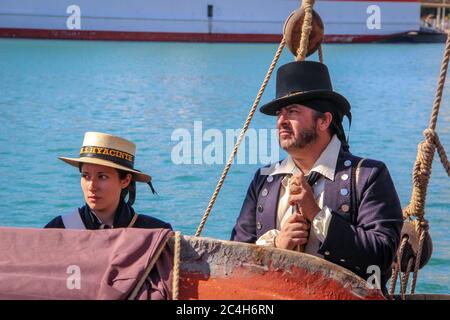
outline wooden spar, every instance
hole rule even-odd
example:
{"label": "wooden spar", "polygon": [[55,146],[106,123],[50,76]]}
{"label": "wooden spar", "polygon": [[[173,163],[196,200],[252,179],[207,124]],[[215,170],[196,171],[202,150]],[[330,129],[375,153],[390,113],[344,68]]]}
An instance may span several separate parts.
{"label": "wooden spar", "polygon": [[[315,299],[385,299],[379,289],[369,289],[366,282],[355,274],[339,266],[309,254],[236,242],[197,237],[183,236],[181,242],[181,250],[179,296],[180,300],[193,299],[209,300],[222,299]],[[173,238],[168,244],[173,247]]]}

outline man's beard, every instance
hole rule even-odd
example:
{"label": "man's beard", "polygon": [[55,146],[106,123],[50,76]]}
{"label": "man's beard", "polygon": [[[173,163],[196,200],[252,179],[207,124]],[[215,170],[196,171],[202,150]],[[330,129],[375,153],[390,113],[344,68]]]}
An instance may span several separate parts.
{"label": "man's beard", "polygon": [[302,129],[299,133],[295,134],[293,138],[281,140],[279,136],[279,141],[280,147],[286,151],[288,151],[294,149],[301,149],[312,143],[317,140],[318,136],[318,134],[316,128],[316,124],[314,123],[312,127],[306,129]]}

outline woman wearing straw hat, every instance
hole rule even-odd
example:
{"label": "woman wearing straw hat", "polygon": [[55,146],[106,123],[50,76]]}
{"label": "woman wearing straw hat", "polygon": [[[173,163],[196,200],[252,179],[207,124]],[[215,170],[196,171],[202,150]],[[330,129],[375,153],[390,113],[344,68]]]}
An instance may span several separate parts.
{"label": "woman wearing straw hat", "polygon": [[166,228],[171,229],[171,225],[153,217],[137,214],[132,207],[136,194],[136,182],[148,183],[154,194],[150,176],[134,168],[135,151],[136,147],[134,143],[119,137],[107,134],[95,132],[86,132],[79,158],[71,158],[59,157],[63,161],[79,169],[81,176],[81,186],[86,204],[70,213],[65,215],[56,217],[47,224],[45,228],[87,229],[92,230],[127,227],[148,228]]}

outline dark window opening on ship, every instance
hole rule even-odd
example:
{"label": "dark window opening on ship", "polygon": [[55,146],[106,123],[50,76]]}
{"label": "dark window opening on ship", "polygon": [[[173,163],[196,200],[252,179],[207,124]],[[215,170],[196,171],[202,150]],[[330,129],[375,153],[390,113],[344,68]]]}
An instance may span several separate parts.
{"label": "dark window opening on ship", "polygon": [[213,5],[209,5],[208,4],[207,9],[208,18],[212,18],[213,16]]}

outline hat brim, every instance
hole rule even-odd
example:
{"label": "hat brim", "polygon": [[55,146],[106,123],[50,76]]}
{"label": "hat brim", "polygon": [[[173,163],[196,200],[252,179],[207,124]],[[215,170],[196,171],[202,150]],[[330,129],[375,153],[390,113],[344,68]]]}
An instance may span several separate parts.
{"label": "hat brim", "polygon": [[339,108],[336,110],[340,112],[344,115],[349,113],[350,109],[350,105],[346,98],[336,92],[328,90],[310,90],[312,91],[295,93],[288,96],[277,98],[266,104],[261,107],[260,110],[263,114],[275,116],[279,110],[291,104],[299,103],[310,100],[315,99],[323,99],[328,100],[332,102]]}
{"label": "hat brim", "polygon": [[148,175],[139,171],[135,170],[122,166],[110,161],[96,158],[89,158],[85,157],[75,158],[57,157],[68,164],[78,168],[80,163],[87,163],[105,166],[121,170],[132,173],[136,181],[146,183],[150,182],[152,178]]}

